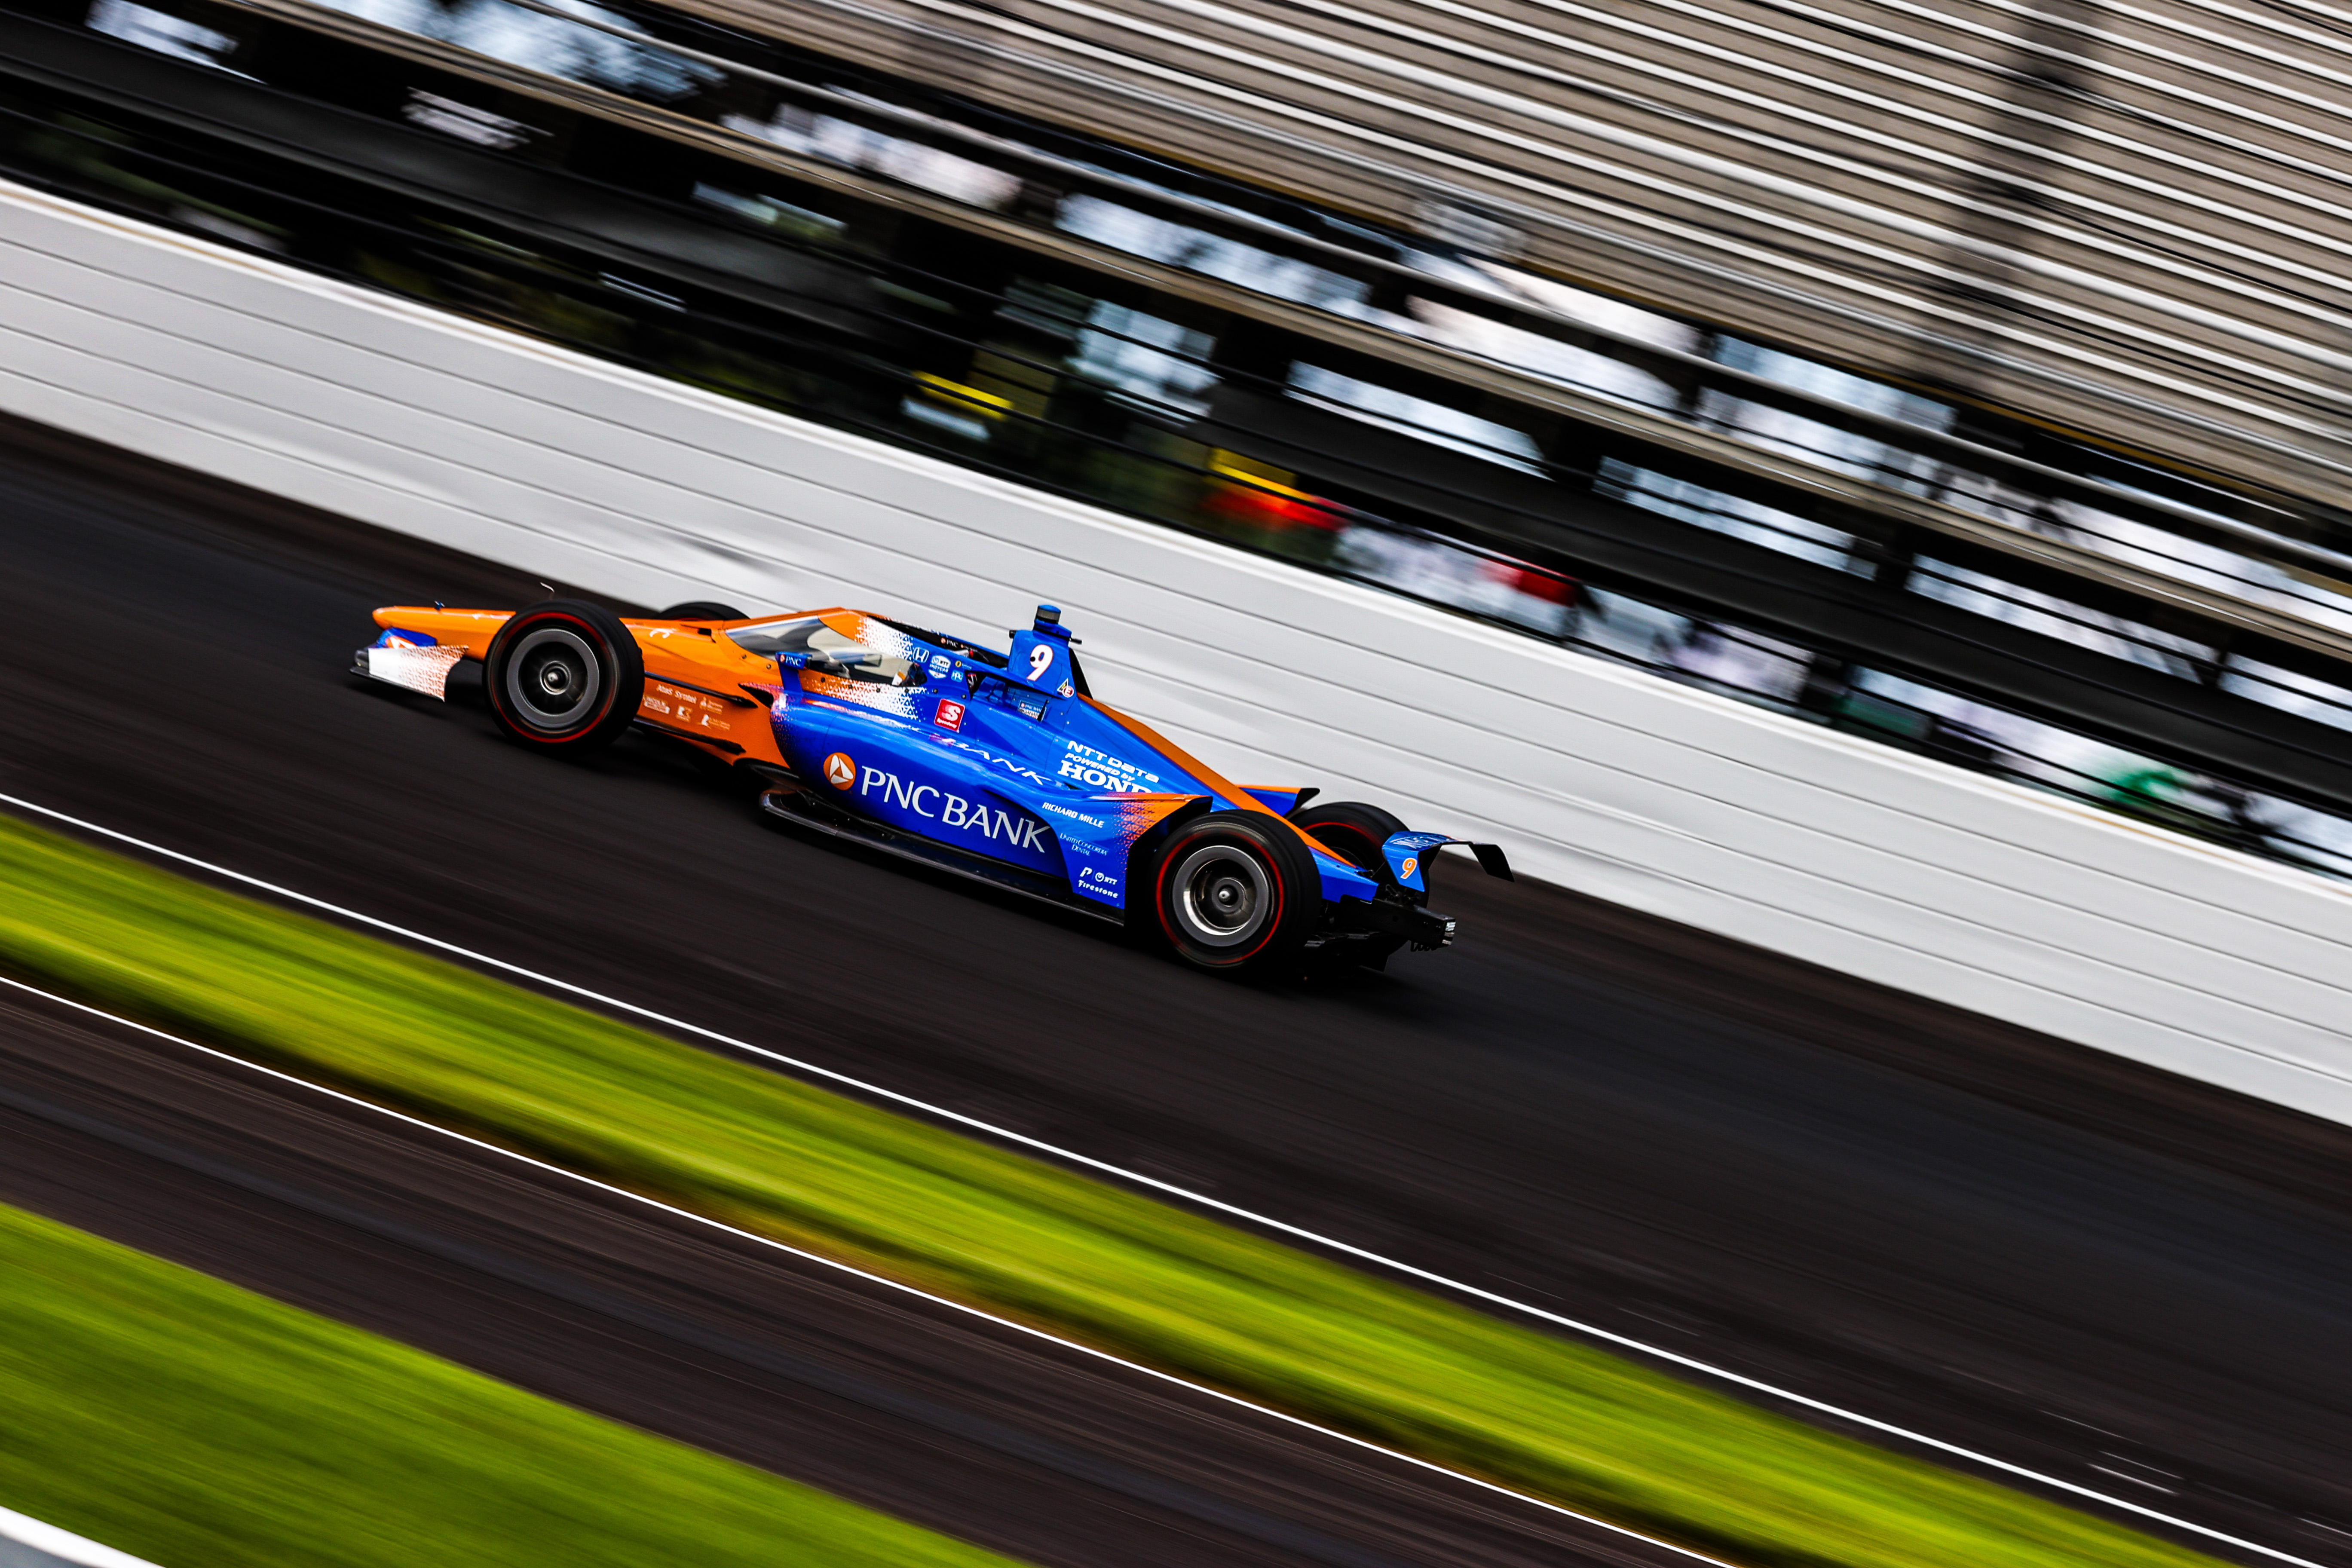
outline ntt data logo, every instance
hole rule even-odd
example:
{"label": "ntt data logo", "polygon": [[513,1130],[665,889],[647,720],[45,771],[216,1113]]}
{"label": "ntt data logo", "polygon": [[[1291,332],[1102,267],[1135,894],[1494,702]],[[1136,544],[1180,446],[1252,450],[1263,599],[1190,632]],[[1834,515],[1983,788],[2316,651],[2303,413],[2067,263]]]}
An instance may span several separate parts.
{"label": "ntt data logo", "polygon": [[845,752],[833,752],[825,758],[823,766],[826,781],[835,789],[847,790],[854,786],[857,778],[857,766]]}

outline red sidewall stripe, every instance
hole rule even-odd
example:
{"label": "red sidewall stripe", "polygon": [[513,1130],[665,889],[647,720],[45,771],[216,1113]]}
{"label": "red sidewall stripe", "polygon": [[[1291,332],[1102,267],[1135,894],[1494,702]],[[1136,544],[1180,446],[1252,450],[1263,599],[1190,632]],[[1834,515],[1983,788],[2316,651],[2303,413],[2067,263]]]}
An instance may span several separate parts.
{"label": "red sidewall stripe", "polygon": [[[488,682],[490,702],[512,735],[536,743],[556,745],[573,740],[582,732],[594,728],[607,718],[619,694],[617,679],[606,679],[607,695],[593,718],[557,735],[537,731],[508,714],[503,693],[503,663],[497,679]],[[600,661],[614,667],[604,674],[617,677],[619,659],[601,632],[586,621],[564,612],[550,612],[523,620],[510,619],[501,630],[501,641],[510,635],[519,638],[534,626],[562,622],[578,629],[593,648],[604,648],[605,658]]]}
{"label": "red sidewall stripe", "polygon": [[[1236,967],[1264,951],[1280,929],[1286,904],[1287,888],[1280,868],[1270,855],[1258,854],[1262,865],[1267,869],[1276,895],[1276,906],[1260,939],[1244,952],[1220,955],[1213,967]],[[1201,944],[1189,942],[1172,927],[1166,893],[1168,879],[1180,858],[1178,851],[1189,839],[1181,836],[1161,851],[1159,873],[1155,878],[1154,908],[1163,931],[1176,944],[1196,952]],[[1221,826],[1191,831],[1190,837],[1230,831]]]}

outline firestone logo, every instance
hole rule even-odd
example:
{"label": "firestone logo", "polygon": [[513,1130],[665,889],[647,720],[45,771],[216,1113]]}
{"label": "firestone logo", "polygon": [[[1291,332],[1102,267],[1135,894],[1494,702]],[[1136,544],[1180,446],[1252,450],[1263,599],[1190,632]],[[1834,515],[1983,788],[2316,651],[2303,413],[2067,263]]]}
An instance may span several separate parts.
{"label": "firestone logo", "polygon": [[857,779],[858,770],[854,761],[845,752],[834,752],[825,757],[823,766],[826,781],[836,789],[846,790],[854,786]]}

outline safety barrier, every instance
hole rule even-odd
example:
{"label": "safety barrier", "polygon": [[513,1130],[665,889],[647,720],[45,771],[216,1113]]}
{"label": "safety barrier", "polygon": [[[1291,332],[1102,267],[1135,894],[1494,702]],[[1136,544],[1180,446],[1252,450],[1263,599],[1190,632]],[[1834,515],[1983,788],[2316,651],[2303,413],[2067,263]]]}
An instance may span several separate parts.
{"label": "safety barrier", "polygon": [[1040,598],[1064,605],[1101,691],[1247,778],[1383,801],[1411,819],[1504,842],[1527,872],[1622,903],[2333,1119],[2352,1122],[2352,889],[1676,685],[1356,585],[1036,492],[16,186],[0,190],[0,406],[140,452],[639,602],[716,596],[762,607],[862,604],[952,628],[1012,626]]}

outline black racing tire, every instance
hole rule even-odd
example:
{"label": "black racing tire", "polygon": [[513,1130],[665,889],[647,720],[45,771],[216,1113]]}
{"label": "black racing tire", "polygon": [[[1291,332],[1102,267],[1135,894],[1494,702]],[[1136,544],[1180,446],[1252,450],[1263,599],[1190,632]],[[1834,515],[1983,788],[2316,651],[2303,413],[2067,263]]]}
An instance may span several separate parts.
{"label": "black racing tire", "polygon": [[1152,909],[1160,934],[1177,955],[1197,967],[1220,972],[1265,972],[1296,961],[1321,921],[1321,883],[1311,849],[1276,818],[1242,812],[1221,812],[1197,817],[1175,829],[1154,858],[1151,876]]}
{"label": "black racing tire", "polygon": [[709,621],[735,621],[751,618],[746,612],[720,603],[707,601],[690,601],[662,609],[656,618],[667,620]]}
{"label": "black racing tire", "polygon": [[554,598],[516,612],[494,637],[484,659],[484,691],[495,721],[511,739],[543,751],[583,753],[607,746],[628,728],[639,710],[645,679],[641,655],[632,634],[610,610],[587,601]]}
{"label": "black racing tire", "polygon": [[1381,848],[1388,837],[1408,830],[1406,825],[1392,814],[1375,805],[1349,801],[1313,805],[1292,813],[1289,821],[1326,847],[1385,886],[1395,885],[1396,879]]}

